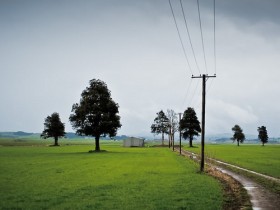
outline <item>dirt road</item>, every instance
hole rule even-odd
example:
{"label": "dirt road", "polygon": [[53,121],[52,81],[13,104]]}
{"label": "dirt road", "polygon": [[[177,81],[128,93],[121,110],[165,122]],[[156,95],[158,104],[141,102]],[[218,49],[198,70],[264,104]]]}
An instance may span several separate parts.
{"label": "dirt road", "polygon": [[[242,184],[245,189],[246,189],[250,197],[250,200],[252,204],[253,210],[276,210],[280,209],[280,196],[279,196],[274,193],[270,192],[259,184],[244,176],[231,171],[221,166],[216,166],[214,165],[215,168],[223,173],[227,174],[229,175]],[[271,177],[252,171],[230,164],[225,163],[214,159],[211,159],[211,165],[215,164],[215,162],[220,165],[222,164],[229,165],[236,168],[247,171],[247,172],[251,172],[255,174],[274,181],[279,182],[279,179],[278,179]],[[191,152],[185,150],[181,150],[183,155],[195,160],[199,160],[199,156],[198,156]]]}

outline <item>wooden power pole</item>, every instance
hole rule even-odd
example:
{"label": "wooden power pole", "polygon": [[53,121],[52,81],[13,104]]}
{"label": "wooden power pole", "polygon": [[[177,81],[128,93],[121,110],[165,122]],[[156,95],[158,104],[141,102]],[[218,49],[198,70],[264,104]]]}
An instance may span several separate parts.
{"label": "wooden power pole", "polygon": [[181,117],[182,113],[179,113],[179,146],[180,150],[179,148],[180,152],[180,156],[181,154],[181,130],[180,125]]}
{"label": "wooden power pole", "polygon": [[202,123],[201,140],[201,154],[200,171],[203,172],[204,170],[204,154],[205,136],[205,112],[206,94],[206,83],[207,79],[212,77],[216,77],[216,74],[215,74],[212,76],[206,75],[208,74],[202,74],[204,75],[196,76],[192,76],[192,78],[202,78]]}

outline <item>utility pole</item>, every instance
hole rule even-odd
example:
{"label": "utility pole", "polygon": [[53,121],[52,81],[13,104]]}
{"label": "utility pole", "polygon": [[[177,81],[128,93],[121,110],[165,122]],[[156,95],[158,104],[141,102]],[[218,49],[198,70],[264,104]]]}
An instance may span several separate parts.
{"label": "utility pole", "polygon": [[182,113],[179,113],[179,142],[180,152],[180,156],[181,154],[181,130],[180,126],[181,116]]}
{"label": "utility pole", "polygon": [[207,74],[202,74],[204,75],[196,76],[192,76],[192,78],[202,78],[202,124],[201,141],[201,154],[200,171],[203,172],[204,170],[204,154],[205,136],[205,112],[206,94],[206,82],[208,78],[211,78],[216,77],[216,74],[212,75],[214,76],[210,76]]}
{"label": "utility pole", "polygon": [[173,152],[174,150],[175,145],[173,144],[175,144],[174,137],[173,133],[174,134],[173,132],[175,131],[172,131],[171,138],[172,138],[173,146]]}

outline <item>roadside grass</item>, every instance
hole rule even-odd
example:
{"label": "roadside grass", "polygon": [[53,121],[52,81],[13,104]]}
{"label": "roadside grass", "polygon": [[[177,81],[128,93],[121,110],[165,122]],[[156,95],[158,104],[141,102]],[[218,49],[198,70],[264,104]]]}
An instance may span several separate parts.
{"label": "roadside grass", "polygon": [[[280,178],[280,145],[265,145],[264,147],[260,145],[242,145],[238,147],[235,145],[224,144],[216,145],[210,144],[205,146],[205,153],[207,157],[213,158],[227,162],[235,165],[264,174],[278,178]],[[194,145],[197,146],[193,148],[185,147],[184,149],[195,152],[200,154],[200,145]]]}
{"label": "roadside grass", "polygon": [[[235,165],[251,170],[264,174],[277,178],[280,178],[280,145],[265,145],[264,147],[259,145],[242,145],[238,147],[235,145],[224,144],[222,145],[205,145],[205,152],[207,157],[213,158]],[[273,181],[268,180],[264,178],[232,167],[227,167],[236,172],[244,175],[254,180],[268,189],[280,195],[280,183]],[[184,149],[200,154],[200,145],[195,145],[195,148],[185,147]]]}
{"label": "roadside grass", "polygon": [[223,204],[223,194],[220,183],[212,177],[197,172],[198,167],[195,163],[172,152],[167,148],[148,147],[144,148],[122,148],[119,142],[103,141],[100,148],[107,152],[93,153],[87,153],[93,146],[93,142],[89,145],[81,145],[53,147],[42,146],[36,147],[26,146],[0,147],[0,197],[0,209],[221,209]]}
{"label": "roadside grass", "polygon": [[269,180],[265,178],[248,172],[235,168],[228,166],[223,166],[237,173],[237,174],[241,174],[246,176],[263,186],[267,189],[275,193],[279,196],[280,196],[280,183],[275,181]]}

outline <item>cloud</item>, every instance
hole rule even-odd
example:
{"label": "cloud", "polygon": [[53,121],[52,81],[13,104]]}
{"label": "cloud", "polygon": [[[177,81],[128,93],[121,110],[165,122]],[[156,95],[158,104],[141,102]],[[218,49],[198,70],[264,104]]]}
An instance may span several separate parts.
{"label": "cloud", "polygon": [[[0,36],[1,77],[0,82],[1,99],[0,108],[0,130],[21,130],[41,132],[45,117],[55,111],[60,113],[62,121],[66,123],[66,130],[73,131],[68,121],[72,105],[80,100],[80,95],[91,79],[96,78],[105,81],[112,93],[112,97],[120,106],[121,121],[123,126],[119,133],[131,135],[150,134],[150,126],[157,112],[161,110],[173,109],[177,112],[182,112],[188,107],[194,107],[200,116],[201,104],[201,80],[191,80],[191,74],[183,54],[168,2],[156,1],[97,1],[48,1],[48,3],[29,0],[0,3],[0,25],[2,29]],[[280,28],[279,24],[280,14],[277,9],[279,4],[278,0],[261,1],[250,0],[246,1],[216,1],[216,27],[217,75],[207,93],[207,132],[222,133],[230,130],[233,125],[240,123],[247,132],[255,132],[257,126],[264,124],[272,135],[280,135],[278,125],[280,113],[277,97],[280,93],[278,78],[280,77],[279,68]],[[213,39],[213,8],[208,1],[203,1],[201,5],[208,73],[214,74]],[[198,20],[196,4],[184,1],[194,46],[201,73],[205,73]],[[173,1],[179,26],[194,73],[199,75],[194,63],[178,2]],[[206,87],[210,87],[209,81]]]}

